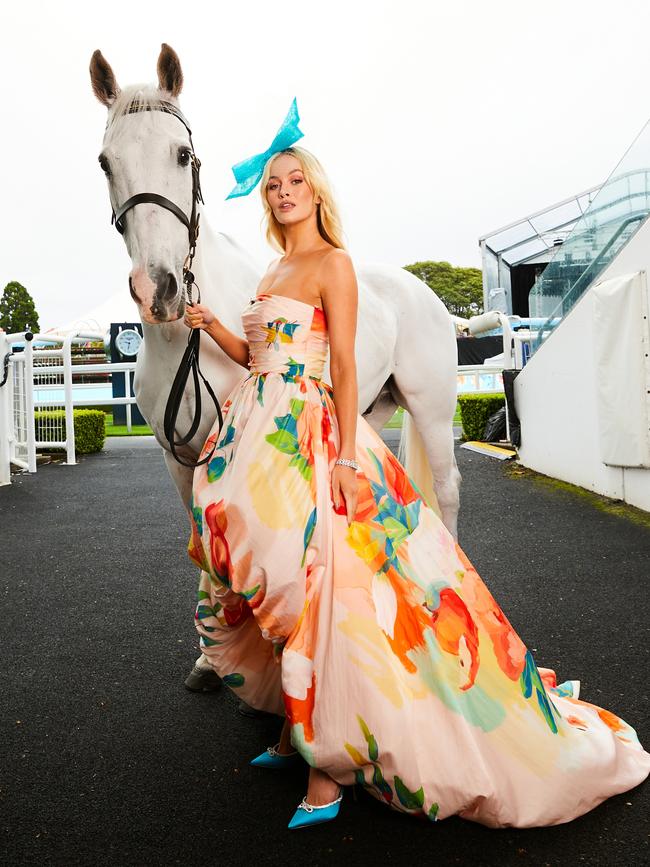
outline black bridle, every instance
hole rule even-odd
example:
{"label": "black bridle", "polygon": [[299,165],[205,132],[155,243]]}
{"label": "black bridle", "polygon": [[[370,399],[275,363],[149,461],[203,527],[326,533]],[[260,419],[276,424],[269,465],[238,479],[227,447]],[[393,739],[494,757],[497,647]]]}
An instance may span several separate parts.
{"label": "black bridle", "polygon": [[[200,461],[188,461],[177,453],[176,447],[187,445],[194,436],[201,423],[201,399],[199,375],[203,381],[216,407],[220,431],[223,425],[223,419],[220,404],[211,386],[202,373],[199,364],[200,329],[190,329],[188,343],[170,391],[164,414],[164,433],[173,456],[177,462],[192,468],[208,462],[216,449],[218,434],[209,453]],[[137,204],[148,203],[159,205],[172,212],[188,228],[189,242],[189,251],[183,266],[183,282],[186,292],[186,302],[192,304],[192,287],[196,286],[200,304],[200,290],[191,269],[199,233],[199,214],[197,210],[198,202],[204,203],[201,191],[199,173],[201,164],[194,150],[191,130],[181,111],[173,104],[163,100],[151,103],[132,100],[122,114],[156,110],[165,112],[174,116],[183,123],[189,135],[192,178],[192,205],[190,217],[172,201],[156,193],[138,193],[128,199],[117,210],[113,209],[111,222],[120,234],[125,232],[124,215]],[[175,440],[176,421],[190,372],[193,376],[195,399],[194,415],[189,429],[185,436]]]}

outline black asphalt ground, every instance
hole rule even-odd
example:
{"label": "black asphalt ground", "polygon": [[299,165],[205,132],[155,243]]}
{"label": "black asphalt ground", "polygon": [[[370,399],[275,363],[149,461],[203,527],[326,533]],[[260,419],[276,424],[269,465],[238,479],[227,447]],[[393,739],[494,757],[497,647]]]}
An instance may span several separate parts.
{"label": "black asphalt ground", "polygon": [[[305,791],[305,768],[279,775],[250,768],[247,760],[275,741],[280,722],[241,717],[230,692],[194,695],[181,686],[197,654],[193,615],[197,574],[186,553],[188,523],[157,446],[114,439],[103,453],[82,457],[78,466],[45,465],[34,475],[14,475],[12,485],[0,489],[1,550],[0,864],[5,865],[183,865],[189,867],[252,865],[469,865],[479,867],[586,865],[633,867],[650,863],[650,785],[614,798],[570,824],[534,830],[492,830],[454,817],[432,825],[397,813],[360,792],[356,802],[348,789],[337,821],[296,833],[285,826]],[[648,717],[648,592],[650,529],[595,508],[588,499],[509,475],[503,464],[458,448],[463,477],[460,542],[540,665],[555,668],[560,679],[582,679],[582,697],[617,712],[635,726],[644,745],[650,744]]]}

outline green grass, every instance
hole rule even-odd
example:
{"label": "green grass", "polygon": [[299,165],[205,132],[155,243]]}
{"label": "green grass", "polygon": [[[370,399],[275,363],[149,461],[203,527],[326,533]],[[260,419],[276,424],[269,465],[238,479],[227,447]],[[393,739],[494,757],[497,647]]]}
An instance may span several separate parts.
{"label": "green grass", "polygon": [[[113,416],[111,412],[105,412],[106,418],[106,436],[152,435],[152,430],[146,425],[133,425],[130,433],[126,430],[126,425],[113,425]],[[394,414],[385,425],[386,428],[401,429],[403,417],[403,408],[399,407]],[[457,403],[456,410],[453,421],[454,425],[461,425],[460,409]]]}
{"label": "green grass", "polygon": [[107,412],[105,415],[105,424],[106,436],[133,436],[152,435],[153,433],[148,425],[132,425],[132,429],[129,433],[127,429],[126,424],[122,425],[117,425],[113,424],[113,414]]}
{"label": "green grass", "polygon": [[[386,428],[396,428],[401,429],[403,417],[403,408],[399,407],[392,417],[385,425]],[[457,402],[456,410],[454,415],[453,424],[460,426],[461,424],[460,408]]]}
{"label": "green grass", "polygon": [[402,425],[403,415],[403,408],[399,407],[394,414],[388,421],[385,425],[386,428],[394,428],[401,429]]}

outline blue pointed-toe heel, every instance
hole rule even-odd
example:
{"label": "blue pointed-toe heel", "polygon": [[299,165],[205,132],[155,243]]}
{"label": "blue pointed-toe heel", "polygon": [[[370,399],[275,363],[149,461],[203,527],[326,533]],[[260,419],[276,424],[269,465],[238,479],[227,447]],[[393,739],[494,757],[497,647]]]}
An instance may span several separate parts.
{"label": "blue pointed-toe heel", "polygon": [[318,824],[333,820],[338,815],[343,794],[343,787],[339,788],[339,796],[333,801],[327,804],[319,806],[312,805],[308,803],[305,796],[293,816],[288,825],[288,829],[296,829]]}
{"label": "blue pointed-toe heel", "polygon": [[274,746],[269,747],[262,753],[251,760],[250,765],[267,769],[282,770],[295,765],[300,758],[300,754],[296,751],[286,754],[282,754],[278,753],[279,743]]}
{"label": "blue pointed-toe heel", "polygon": [[570,697],[575,699],[579,699],[580,689],[580,680],[569,680],[571,681],[566,681],[557,685],[554,689],[557,694],[564,697]]}

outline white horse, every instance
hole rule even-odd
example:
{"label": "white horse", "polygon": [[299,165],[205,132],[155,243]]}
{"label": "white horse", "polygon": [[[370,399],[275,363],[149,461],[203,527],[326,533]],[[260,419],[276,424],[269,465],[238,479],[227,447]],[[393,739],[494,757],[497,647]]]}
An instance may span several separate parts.
{"label": "white horse", "polygon": [[[410,475],[439,513],[446,526],[456,538],[460,477],[454,455],[452,421],[456,404],[457,351],[453,323],[444,305],[426,284],[401,267],[377,264],[355,266],[359,289],[358,327],[355,353],[358,371],[359,410],[378,432],[400,404],[406,411],[399,453]],[[132,265],[128,284],[142,320],[144,341],[137,359],[134,387],[138,405],[164,451],[165,461],[185,506],[189,510],[193,470],[174,461],[163,431],[163,417],[169,391],[189,336],[184,322],[184,289],[181,270],[188,251],[188,233],[178,217],[158,204],[140,203],[126,213],[124,238]],[[186,129],[176,116],[152,109],[123,114],[133,99],[146,106],[165,100],[177,106],[184,79],[177,53],[164,42],[157,63],[158,85],[133,85],[121,91],[111,68],[99,50],[93,53],[89,69],[94,93],[109,112],[99,161],[108,179],[110,201],[115,211],[135,193],[148,192],[166,196],[189,216],[192,202],[191,168],[187,160],[191,142]],[[243,336],[241,312],[255,293],[262,275],[245,250],[227,235],[212,231],[199,203],[200,233],[192,269],[201,292],[201,299],[229,329]],[[200,342],[201,367],[221,403],[246,373],[203,333]],[[202,419],[193,440],[177,452],[196,459],[216,418],[216,410],[201,382]],[[177,435],[187,432],[195,400],[191,384],[178,415]],[[323,376],[329,380],[329,364]]]}

